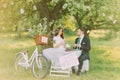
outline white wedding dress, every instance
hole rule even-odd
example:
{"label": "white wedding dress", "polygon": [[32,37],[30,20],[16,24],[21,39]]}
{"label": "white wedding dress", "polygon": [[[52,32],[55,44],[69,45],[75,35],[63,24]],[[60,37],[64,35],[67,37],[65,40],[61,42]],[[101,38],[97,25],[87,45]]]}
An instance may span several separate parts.
{"label": "white wedding dress", "polygon": [[[68,54],[71,52],[73,53],[74,52],[77,56],[78,58],[81,54],[81,51],[71,51],[69,52],[65,51],[65,49],[64,45],[62,45],[58,48],[52,48],[44,49],[43,52],[43,56],[45,56],[50,62],[51,60],[52,65],[56,66],[60,66],[59,59],[60,57]],[[59,44],[65,40],[63,39],[59,36],[55,36],[53,39],[54,41],[53,46],[55,46]]]}

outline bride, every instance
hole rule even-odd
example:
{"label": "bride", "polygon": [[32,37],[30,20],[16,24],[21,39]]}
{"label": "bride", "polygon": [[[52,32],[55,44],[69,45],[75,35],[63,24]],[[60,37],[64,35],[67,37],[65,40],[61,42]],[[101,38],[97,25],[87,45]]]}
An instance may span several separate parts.
{"label": "bride", "polygon": [[53,42],[54,40],[53,44],[53,48],[44,49],[43,51],[43,55],[50,61],[51,61],[52,65],[57,66],[61,65],[59,63],[59,58],[62,56],[67,54],[65,51],[65,46],[66,42],[64,38],[63,29],[62,28],[58,28],[56,31],[55,36],[53,38]]}

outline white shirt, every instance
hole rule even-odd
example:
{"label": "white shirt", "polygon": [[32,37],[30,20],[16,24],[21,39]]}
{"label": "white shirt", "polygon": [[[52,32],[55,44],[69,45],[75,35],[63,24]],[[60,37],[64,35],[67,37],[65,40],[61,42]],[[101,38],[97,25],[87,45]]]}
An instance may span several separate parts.
{"label": "white shirt", "polygon": [[80,36],[80,45],[82,41],[84,36]]}
{"label": "white shirt", "polygon": [[[59,36],[55,36],[53,39],[54,43],[53,44],[54,47],[62,42],[64,42],[64,39]],[[60,45],[59,48],[60,49],[61,49],[65,50],[64,45]]]}

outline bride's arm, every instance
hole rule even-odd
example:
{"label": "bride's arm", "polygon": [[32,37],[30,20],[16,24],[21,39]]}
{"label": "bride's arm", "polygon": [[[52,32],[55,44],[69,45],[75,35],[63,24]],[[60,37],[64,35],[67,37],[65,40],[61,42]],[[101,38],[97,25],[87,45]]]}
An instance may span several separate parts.
{"label": "bride's arm", "polygon": [[65,48],[66,43],[65,39],[64,41],[58,44],[55,44],[54,42],[54,48],[58,48],[62,45],[64,45]]}

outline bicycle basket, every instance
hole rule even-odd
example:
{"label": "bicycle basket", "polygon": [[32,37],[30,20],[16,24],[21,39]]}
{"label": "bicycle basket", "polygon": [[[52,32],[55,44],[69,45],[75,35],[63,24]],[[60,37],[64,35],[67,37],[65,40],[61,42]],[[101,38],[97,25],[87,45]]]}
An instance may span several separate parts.
{"label": "bicycle basket", "polygon": [[48,43],[48,36],[41,36],[39,35],[34,38],[35,39],[36,45],[43,45]]}

